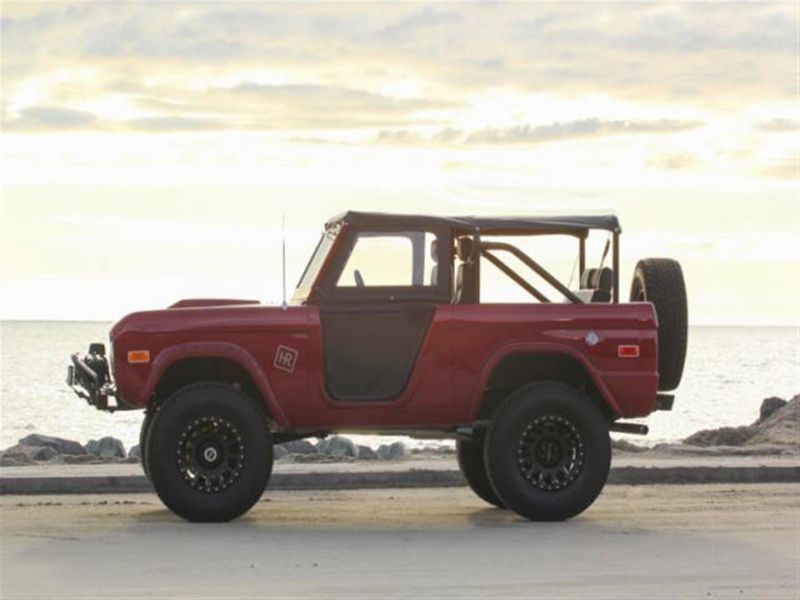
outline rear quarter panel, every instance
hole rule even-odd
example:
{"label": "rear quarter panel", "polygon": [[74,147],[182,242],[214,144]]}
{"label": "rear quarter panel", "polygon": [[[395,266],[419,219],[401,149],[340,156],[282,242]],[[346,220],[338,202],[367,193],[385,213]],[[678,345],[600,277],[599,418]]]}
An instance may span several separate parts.
{"label": "rear quarter panel", "polygon": [[[463,421],[468,422],[477,416],[488,379],[494,367],[506,356],[517,353],[567,354],[580,362],[591,377],[606,403],[618,417],[646,416],[653,410],[658,381],[657,362],[657,321],[652,305],[644,303],[618,304],[588,304],[501,304],[455,305],[452,312],[455,350],[454,371],[454,396],[466,399]],[[640,346],[640,358],[618,358],[617,349],[620,344],[635,344]],[[587,343],[586,336],[593,331],[599,340],[595,346]]]}

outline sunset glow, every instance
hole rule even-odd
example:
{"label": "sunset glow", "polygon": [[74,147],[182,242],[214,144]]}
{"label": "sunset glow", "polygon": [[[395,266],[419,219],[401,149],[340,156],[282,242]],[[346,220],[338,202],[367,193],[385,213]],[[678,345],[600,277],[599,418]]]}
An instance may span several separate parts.
{"label": "sunset glow", "polygon": [[623,223],[623,287],[640,256],[670,255],[683,262],[690,293],[690,317],[694,323],[796,324],[800,322],[800,105],[798,101],[798,11],[796,3],[513,3],[507,4],[317,3],[2,3],[2,318],[113,318],[135,308],[164,306],[184,296],[245,296],[280,302],[280,222],[287,215],[290,281],[296,281],[326,218],[348,209],[445,214],[515,214],[616,211]]}

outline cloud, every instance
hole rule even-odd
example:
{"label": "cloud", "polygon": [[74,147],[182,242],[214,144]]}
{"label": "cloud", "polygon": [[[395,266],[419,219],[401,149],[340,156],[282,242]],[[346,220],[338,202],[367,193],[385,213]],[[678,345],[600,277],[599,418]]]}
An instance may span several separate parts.
{"label": "cloud", "polygon": [[34,131],[43,130],[61,130],[80,129],[93,126],[97,121],[97,117],[89,112],[54,106],[32,106],[20,110],[19,117],[9,122],[2,124],[10,129]]}
{"label": "cloud", "polygon": [[11,116],[9,109],[4,110],[3,125],[16,130],[78,129],[115,131],[132,130],[147,132],[201,131],[238,129],[280,131],[318,129],[350,129],[394,127],[433,122],[429,114],[460,107],[457,102],[415,97],[398,98],[352,87],[317,84],[299,84],[271,85],[245,82],[229,87],[208,87],[198,90],[187,90],[183,88],[128,85],[120,87],[118,82],[113,82],[114,96],[149,114],[141,117],[99,116],[65,107],[31,107],[20,110],[16,116]]}
{"label": "cloud", "polygon": [[544,125],[536,125],[524,124],[505,128],[489,127],[475,131],[461,130],[450,127],[445,128],[430,136],[424,136],[417,132],[406,130],[387,130],[379,132],[375,139],[377,143],[405,145],[513,145],[536,144],[581,138],[588,138],[632,134],[663,134],[683,132],[701,127],[703,123],[699,121],[662,119],[658,120],[604,120],[591,118],[565,122],[556,122]]}
{"label": "cloud", "polygon": [[401,37],[438,26],[458,24],[462,23],[464,17],[459,13],[451,10],[447,11],[440,10],[432,7],[428,7],[382,29],[379,35],[392,39]]}
{"label": "cloud", "polygon": [[773,119],[756,123],[755,128],[760,131],[771,133],[796,133],[800,132],[800,120],[796,119],[787,119]]}
{"label": "cloud", "polygon": [[37,72],[90,61],[102,69],[101,77],[147,80],[162,74],[223,75],[233,69],[298,70],[319,75],[324,82],[338,85],[345,79],[411,74],[439,88],[447,88],[454,96],[500,87],[528,92],[605,93],[626,98],[723,102],[740,106],[754,99],[793,100],[797,95],[796,67],[798,20],[791,4],[755,3],[672,4],[476,3],[421,7],[416,4],[268,4],[244,2],[219,5],[208,3],[84,3],[73,5],[4,5],[2,50],[4,83],[11,86]]}
{"label": "cloud", "polygon": [[763,177],[800,182],[800,158],[796,155],[776,162],[758,170],[757,174]]}
{"label": "cloud", "polygon": [[432,140],[417,132],[406,130],[386,130],[378,132],[375,141],[379,144],[404,145],[430,145]]}
{"label": "cloud", "polygon": [[702,123],[695,121],[656,120],[652,121],[603,120],[592,118],[566,122],[558,122],[541,126],[521,125],[504,129],[489,128],[469,134],[464,141],[468,144],[528,144],[570,139],[627,134],[647,134],[670,133],[685,131],[699,127]]}
{"label": "cloud", "polygon": [[697,156],[688,152],[674,152],[672,153],[660,153],[650,157],[647,162],[647,165],[656,169],[666,171],[674,171],[686,169],[696,165],[699,163]]}
{"label": "cloud", "polygon": [[261,124],[271,129],[346,128],[379,127],[389,125],[426,122],[424,118],[416,117],[418,113],[456,108],[458,104],[453,101],[443,101],[425,98],[397,98],[374,92],[342,86],[317,84],[301,84],[269,85],[245,82],[232,88],[211,90],[208,96],[220,99],[227,98],[230,105],[239,107],[242,114],[249,114]]}
{"label": "cloud", "polygon": [[214,130],[226,128],[225,124],[217,120],[213,119],[196,118],[175,116],[167,116],[163,117],[157,117],[128,120],[120,124],[125,128],[146,132],[170,132],[193,131],[201,131]]}

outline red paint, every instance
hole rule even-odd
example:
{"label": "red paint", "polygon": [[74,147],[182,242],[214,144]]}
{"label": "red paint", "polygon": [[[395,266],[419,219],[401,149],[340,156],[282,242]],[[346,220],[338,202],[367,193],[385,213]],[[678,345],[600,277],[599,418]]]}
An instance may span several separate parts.
{"label": "red paint", "polygon": [[[404,393],[390,402],[349,403],[333,400],[325,389],[319,308],[312,306],[281,308],[250,304],[169,309],[131,314],[112,328],[114,374],[121,400],[130,407],[143,408],[150,402],[160,377],[178,360],[194,357],[223,357],[236,361],[248,372],[258,388],[273,419],[281,426],[294,429],[377,428],[425,428],[446,427],[471,422],[479,410],[484,385],[501,358],[513,353],[564,353],[581,362],[612,411],[620,417],[644,416],[653,410],[657,385],[655,312],[650,304],[525,304],[439,305]],[[297,352],[291,372],[274,366],[279,345]],[[152,361],[148,364],[127,364],[127,351],[148,348]],[[640,361],[618,359],[618,347],[631,343],[640,346]],[[588,331],[597,332],[600,342],[591,347],[584,339]]]}

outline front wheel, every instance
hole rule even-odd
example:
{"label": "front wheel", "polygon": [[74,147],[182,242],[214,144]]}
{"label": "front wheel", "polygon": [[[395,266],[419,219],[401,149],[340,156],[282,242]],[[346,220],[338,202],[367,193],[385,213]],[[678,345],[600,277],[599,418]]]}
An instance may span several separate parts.
{"label": "front wheel", "polygon": [[506,506],[527,519],[541,521],[555,521],[568,519],[582,512],[592,504],[604,487],[610,467],[611,449],[607,420],[594,402],[578,389],[560,382],[540,382],[523,387],[511,395],[498,410],[492,421],[486,441],[486,467],[493,488]]}
{"label": "front wheel", "polygon": [[179,390],[162,405],[152,421],[147,439],[146,464],[151,480],[158,495],[167,507],[182,518],[192,521],[230,521],[246,512],[260,499],[272,471],[273,449],[271,437],[263,410],[248,396],[230,386],[217,383],[198,383]]}
{"label": "front wheel", "polygon": [[140,430],[139,441],[139,447],[140,461],[144,472],[149,481],[150,478],[147,463],[146,456],[147,440],[152,422],[158,408],[150,407],[145,410],[145,413]]}

